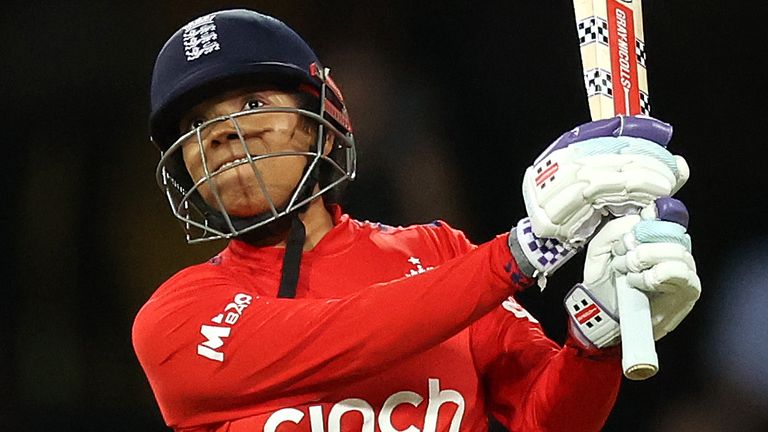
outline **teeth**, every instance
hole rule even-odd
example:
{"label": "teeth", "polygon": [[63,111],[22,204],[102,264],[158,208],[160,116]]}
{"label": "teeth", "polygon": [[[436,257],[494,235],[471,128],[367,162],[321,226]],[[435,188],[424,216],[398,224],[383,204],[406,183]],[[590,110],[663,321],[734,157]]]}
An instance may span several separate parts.
{"label": "teeth", "polygon": [[217,171],[228,169],[234,166],[246,163],[248,163],[248,159],[246,158],[240,158],[224,164],[220,167]]}

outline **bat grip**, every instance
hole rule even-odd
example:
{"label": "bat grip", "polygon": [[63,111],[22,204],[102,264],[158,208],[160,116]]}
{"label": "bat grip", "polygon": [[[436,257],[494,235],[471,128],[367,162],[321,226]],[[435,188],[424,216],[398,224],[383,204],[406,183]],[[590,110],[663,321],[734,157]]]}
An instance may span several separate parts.
{"label": "bat grip", "polygon": [[630,286],[625,275],[619,274],[615,279],[622,345],[622,366],[624,375],[629,379],[637,381],[649,378],[656,374],[659,367],[658,358],[656,353],[650,311],[650,306],[648,298],[643,292]]}

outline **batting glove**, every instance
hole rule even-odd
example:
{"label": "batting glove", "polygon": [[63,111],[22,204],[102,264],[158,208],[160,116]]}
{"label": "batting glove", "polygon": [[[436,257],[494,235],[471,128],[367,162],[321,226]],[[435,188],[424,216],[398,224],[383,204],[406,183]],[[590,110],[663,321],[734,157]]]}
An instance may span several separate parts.
{"label": "batting glove", "polygon": [[586,348],[603,348],[620,343],[619,316],[615,283],[617,273],[626,275],[629,285],[644,292],[649,297],[654,338],[658,340],[676,328],[691,310],[701,293],[701,285],[691,253],[691,240],[686,231],[688,219],[687,209],[680,201],[670,198],[661,198],[637,215],[624,216],[606,223],[589,243],[584,270],[584,282],[575,286],[567,295],[564,302],[570,318],[570,334]]}
{"label": "batting glove", "polygon": [[586,242],[595,231],[605,215],[621,216],[636,213],[659,197],[673,195],[688,179],[689,169],[683,157],[673,155],[665,148],[673,133],[670,125],[649,117],[619,117],[587,123],[564,134],[548,147],[526,171],[523,182],[523,196],[533,232],[538,238],[554,238],[561,242],[578,245]]}

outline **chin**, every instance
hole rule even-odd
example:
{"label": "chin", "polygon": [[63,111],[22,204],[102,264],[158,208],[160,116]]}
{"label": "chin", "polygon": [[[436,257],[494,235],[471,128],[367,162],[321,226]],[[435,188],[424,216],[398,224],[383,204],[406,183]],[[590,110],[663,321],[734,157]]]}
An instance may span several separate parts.
{"label": "chin", "polygon": [[[242,218],[256,216],[263,213],[267,213],[271,211],[268,202],[260,196],[257,200],[254,197],[245,195],[233,196],[226,194],[221,197],[221,201],[224,208],[230,216]],[[210,206],[219,210],[219,205],[215,197],[204,197]]]}
{"label": "chin", "polygon": [[236,206],[227,206],[225,203],[225,207],[230,216],[241,218],[245,218],[257,216],[266,213],[271,213],[271,209],[267,206],[254,206],[250,205]]}
{"label": "chin", "polygon": [[[226,178],[226,181],[217,181],[217,188],[221,193],[221,203],[230,216],[244,218],[261,215],[266,213],[271,214],[271,208],[268,201],[264,196],[258,183],[253,178],[249,179]],[[283,193],[282,188],[276,188],[268,186],[267,190],[276,208],[286,205],[291,192]],[[199,190],[204,200],[213,208],[219,210],[219,202],[207,186],[203,185]]]}
{"label": "chin", "polygon": [[[268,202],[260,192],[256,192],[252,189],[238,194],[225,194],[222,198],[222,203],[230,216],[244,218],[256,216],[268,213],[271,214],[271,208]],[[275,197],[275,194],[272,194],[274,206],[279,209],[287,204],[288,197]],[[218,209],[218,204],[213,207]]]}

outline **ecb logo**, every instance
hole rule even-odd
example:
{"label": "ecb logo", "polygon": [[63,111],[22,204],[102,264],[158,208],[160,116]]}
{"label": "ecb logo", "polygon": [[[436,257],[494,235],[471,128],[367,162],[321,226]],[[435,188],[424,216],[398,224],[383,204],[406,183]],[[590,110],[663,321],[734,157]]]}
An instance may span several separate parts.
{"label": "ecb logo", "polygon": [[216,32],[216,26],[214,22],[215,14],[210,14],[194,20],[184,27],[183,39],[183,43],[187,61],[192,61],[197,59],[221,48],[217,41],[218,35]]}

